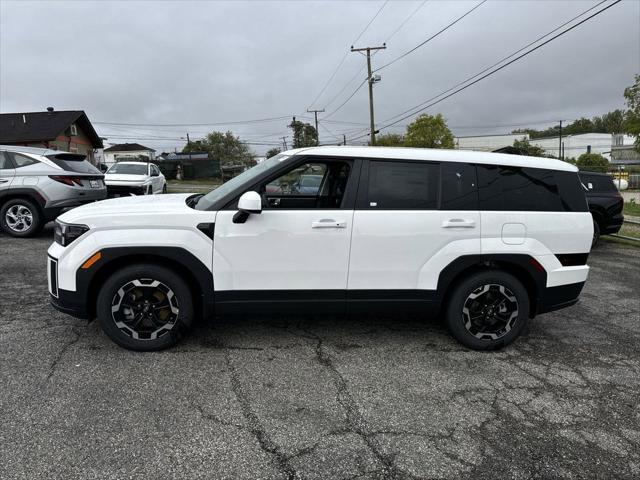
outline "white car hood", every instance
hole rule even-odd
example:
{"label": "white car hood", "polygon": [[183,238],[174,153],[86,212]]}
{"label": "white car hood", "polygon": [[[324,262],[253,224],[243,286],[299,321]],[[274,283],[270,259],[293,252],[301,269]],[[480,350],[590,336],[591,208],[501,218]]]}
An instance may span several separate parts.
{"label": "white car hood", "polygon": [[196,212],[186,204],[186,199],[194,194],[172,194],[122,197],[87,204],[73,209],[58,217],[61,222],[86,225],[92,228],[107,226],[112,227],[121,226],[166,225],[169,218],[182,216]]}
{"label": "white car hood", "polygon": [[148,175],[121,174],[106,174],[104,178],[106,182],[112,181],[117,182],[142,182],[148,179]]}

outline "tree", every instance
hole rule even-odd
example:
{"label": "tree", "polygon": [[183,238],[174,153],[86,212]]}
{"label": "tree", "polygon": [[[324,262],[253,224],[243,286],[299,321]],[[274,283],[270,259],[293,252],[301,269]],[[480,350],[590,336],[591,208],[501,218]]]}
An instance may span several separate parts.
{"label": "tree", "polygon": [[404,145],[410,147],[437,148],[454,148],[454,137],[441,114],[434,116],[423,114],[407,126],[406,134],[404,137]]}
{"label": "tree", "polygon": [[545,150],[537,145],[533,145],[526,139],[521,140],[514,140],[513,147],[519,150],[521,155],[542,157],[546,157]]}
{"label": "tree", "polygon": [[395,147],[399,146],[403,146],[404,142],[402,135],[393,133],[384,134],[376,137],[376,145],[379,146]]}
{"label": "tree", "polygon": [[279,154],[281,151],[279,148],[275,147],[270,149],[266,152],[266,155],[265,155],[267,159]]}
{"label": "tree", "polygon": [[625,133],[635,137],[635,149],[640,152],[640,75],[635,75],[635,82],[632,86],[628,87],[624,90],[624,95],[626,102],[628,108],[625,113],[624,127]]}
{"label": "tree", "polygon": [[252,166],[256,164],[254,157],[248,146],[230,131],[224,133],[216,131],[210,133],[202,140],[195,142],[191,142],[184,147],[183,153],[189,153],[206,151],[210,154],[210,158],[219,159],[221,166],[232,165],[239,165]]}
{"label": "tree", "polygon": [[304,123],[294,118],[289,127],[293,132],[293,148],[298,148],[314,146],[318,144],[318,137],[316,129],[308,123]]}
{"label": "tree", "polygon": [[606,158],[599,154],[595,153],[584,153],[578,157],[576,162],[576,166],[583,170],[587,170],[599,172],[604,172],[609,164]]}

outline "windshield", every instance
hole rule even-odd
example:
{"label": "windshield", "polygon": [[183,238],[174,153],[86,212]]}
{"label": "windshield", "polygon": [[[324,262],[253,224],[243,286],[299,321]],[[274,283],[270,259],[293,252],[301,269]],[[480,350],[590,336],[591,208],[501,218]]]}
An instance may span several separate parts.
{"label": "windshield", "polygon": [[207,210],[216,202],[240,186],[251,181],[262,173],[279,164],[291,155],[279,154],[265,160],[246,171],[231,179],[222,185],[200,198],[195,206],[196,210]]}
{"label": "windshield", "polygon": [[106,173],[109,174],[120,174],[143,175],[147,175],[148,170],[148,166],[145,164],[131,164],[117,163],[110,168]]}

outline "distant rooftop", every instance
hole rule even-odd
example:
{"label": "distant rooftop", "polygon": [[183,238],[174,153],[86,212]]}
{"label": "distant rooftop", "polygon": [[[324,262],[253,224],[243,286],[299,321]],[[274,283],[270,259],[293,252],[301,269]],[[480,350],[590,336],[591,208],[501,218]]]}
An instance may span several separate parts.
{"label": "distant rooftop", "polygon": [[141,151],[148,151],[155,152],[155,150],[137,143],[125,143],[119,144],[104,149],[104,152],[120,152]]}

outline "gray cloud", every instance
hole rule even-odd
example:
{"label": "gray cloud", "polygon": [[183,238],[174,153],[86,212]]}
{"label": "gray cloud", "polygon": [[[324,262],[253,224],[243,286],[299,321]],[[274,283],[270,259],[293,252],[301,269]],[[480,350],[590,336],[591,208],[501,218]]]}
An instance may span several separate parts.
{"label": "gray cloud", "polygon": [[[354,40],[383,2],[280,2],[58,1],[44,2],[3,0],[0,4],[0,110],[4,112],[42,110],[49,105],[59,109],[84,109],[92,120],[131,123],[193,123],[218,122],[303,114]],[[623,106],[622,91],[640,71],[640,1],[627,0],[508,68],[428,110],[443,113],[457,134],[505,132],[510,128],[484,127],[595,115]],[[452,86],[596,3],[589,1],[490,1],[429,44],[380,72],[384,80],[375,87],[376,116],[378,123]],[[285,120],[255,124],[208,127],[109,127],[97,124],[100,133],[114,142],[126,141],[124,135],[159,149],[180,148],[187,130],[194,139],[212,129],[231,129],[243,138],[257,142],[274,142],[288,133]],[[428,1],[388,43],[388,49],[374,56],[374,66],[380,66],[406,51],[473,6],[476,1]],[[421,2],[390,1],[357,44],[372,45],[384,41]],[[321,109],[364,65],[364,56],[350,52],[337,75],[314,106]],[[368,120],[367,91],[363,87],[332,119],[366,124]],[[325,126],[338,136],[359,126],[329,123]],[[330,113],[356,88],[358,80],[326,109]],[[262,154],[269,146],[255,146],[254,151]],[[329,130],[321,129],[321,136],[330,140]]]}

